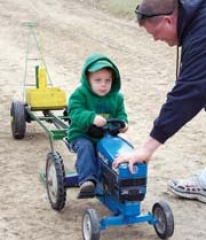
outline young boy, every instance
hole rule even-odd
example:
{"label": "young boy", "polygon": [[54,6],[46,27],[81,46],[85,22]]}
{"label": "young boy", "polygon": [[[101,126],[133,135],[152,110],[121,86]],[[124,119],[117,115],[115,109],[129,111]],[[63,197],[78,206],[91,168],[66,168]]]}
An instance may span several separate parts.
{"label": "young boy", "polygon": [[68,106],[68,112],[71,122],[68,131],[68,139],[72,150],[77,154],[77,158],[75,166],[78,174],[80,189],[79,197],[81,197],[94,194],[97,176],[96,150],[96,144],[100,137],[92,137],[88,132],[88,128],[93,124],[98,127],[102,127],[107,123],[107,119],[116,118],[125,121],[125,127],[119,131],[122,132],[126,132],[128,128],[127,125],[127,116],[125,109],[123,96],[120,92],[121,82],[119,71],[115,64],[107,57],[101,54],[96,53],[89,56],[86,60],[83,67],[80,82],[81,80],[81,85],[70,95]]}

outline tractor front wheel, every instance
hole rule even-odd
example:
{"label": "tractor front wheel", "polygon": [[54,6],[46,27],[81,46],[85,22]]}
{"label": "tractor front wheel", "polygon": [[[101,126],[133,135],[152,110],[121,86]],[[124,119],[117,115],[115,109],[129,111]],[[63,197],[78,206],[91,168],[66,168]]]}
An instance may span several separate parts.
{"label": "tractor front wheel", "polygon": [[93,209],[86,209],[83,215],[82,224],[82,232],[83,240],[99,240],[100,238],[100,228],[99,219],[97,214],[95,210]]}
{"label": "tractor front wheel", "polygon": [[152,212],[157,222],[154,226],[156,232],[158,236],[162,239],[166,239],[172,236],[174,232],[174,219],[172,211],[168,204],[165,202],[158,202],[153,205]]}

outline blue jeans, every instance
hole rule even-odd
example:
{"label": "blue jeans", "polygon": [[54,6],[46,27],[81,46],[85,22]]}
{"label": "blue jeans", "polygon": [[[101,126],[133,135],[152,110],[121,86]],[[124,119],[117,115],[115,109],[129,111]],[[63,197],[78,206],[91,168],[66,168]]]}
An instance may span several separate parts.
{"label": "blue jeans", "polygon": [[97,174],[98,172],[98,164],[96,156],[96,144],[92,143],[89,139],[83,138],[78,138],[73,141],[72,141],[70,145],[72,150],[77,154],[77,159],[75,165],[76,170],[78,174],[79,181],[79,185],[88,180],[92,180],[96,185]]}

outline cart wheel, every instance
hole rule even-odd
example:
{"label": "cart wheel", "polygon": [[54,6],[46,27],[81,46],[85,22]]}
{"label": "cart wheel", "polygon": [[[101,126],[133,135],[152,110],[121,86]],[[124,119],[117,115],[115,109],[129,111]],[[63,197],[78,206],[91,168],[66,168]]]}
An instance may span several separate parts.
{"label": "cart wheel", "polygon": [[64,166],[62,158],[58,152],[50,152],[47,157],[46,170],[46,182],[47,192],[50,204],[52,208],[59,211],[63,209],[65,205],[66,197],[66,190],[64,184],[65,173]]}
{"label": "cart wheel", "polygon": [[82,224],[82,235],[84,240],[99,240],[100,238],[100,232],[99,219],[97,214],[95,210],[93,209],[86,209],[83,215]]}
{"label": "cart wheel", "polygon": [[10,111],[11,121],[11,126],[12,134],[15,139],[20,139],[24,138],[25,133],[26,129],[25,109],[24,103],[20,101],[13,101],[11,107]]}
{"label": "cart wheel", "polygon": [[154,226],[156,232],[158,236],[162,239],[166,239],[172,236],[174,232],[174,219],[172,211],[168,204],[165,202],[154,203],[152,210],[154,217],[157,221],[157,222]]}

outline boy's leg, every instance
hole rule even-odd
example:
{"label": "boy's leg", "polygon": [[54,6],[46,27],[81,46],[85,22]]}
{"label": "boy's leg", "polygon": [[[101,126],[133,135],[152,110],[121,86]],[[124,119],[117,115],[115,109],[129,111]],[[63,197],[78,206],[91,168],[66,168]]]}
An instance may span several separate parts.
{"label": "boy's leg", "polygon": [[72,148],[77,154],[77,158],[75,166],[78,174],[79,180],[80,189],[80,193],[94,193],[97,176],[97,167],[96,152],[95,145],[89,140],[85,138],[80,138],[75,140],[72,144]]}
{"label": "boy's leg", "polygon": [[181,181],[173,180],[169,180],[167,184],[167,187],[169,191],[176,195],[184,198],[197,200],[202,202],[206,203],[206,169],[204,169],[197,172],[193,175],[188,178]]}

